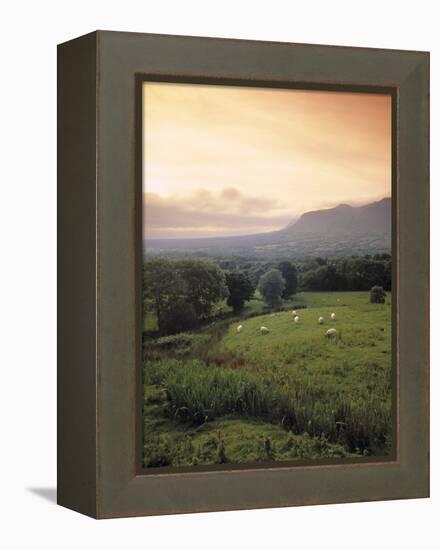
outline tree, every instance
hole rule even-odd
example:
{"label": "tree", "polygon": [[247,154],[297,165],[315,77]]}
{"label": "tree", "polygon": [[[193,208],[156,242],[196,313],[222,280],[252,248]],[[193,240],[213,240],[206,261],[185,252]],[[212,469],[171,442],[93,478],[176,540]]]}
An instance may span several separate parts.
{"label": "tree", "polygon": [[309,272],[304,275],[302,285],[306,290],[323,291],[335,291],[344,289],[344,281],[342,275],[339,273],[334,265],[330,264],[319,267],[315,270]]}
{"label": "tree", "polygon": [[386,292],[384,291],[383,287],[379,286],[376,285],[371,288],[370,293],[370,302],[373,303],[385,303],[386,296]]}
{"label": "tree", "polygon": [[253,286],[248,276],[242,272],[238,271],[234,271],[226,273],[226,283],[229,293],[227,304],[232,307],[234,312],[237,312],[243,309],[245,301],[249,301],[252,297],[254,292]]}
{"label": "tree", "polygon": [[192,305],[179,297],[170,307],[163,309],[161,317],[161,332],[168,334],[177,334],[183,331],[190,330],[197,326],[198,322],[196,314]]}
{"label": "tree", "polygon": [[385,291],[389,291],[391,290],[392,280],[392,265],[391,260],[385,260],[384,263],[383,285]]}
{"label": "tree", "polygon": [[266,303],[271,307],[278,307],[281,303],[281,297],[285,287],[285,281],[281,273],[278,269],[272,269],[261,276],[258,287]]}
{"label": "tree", "polygon": [[159,331],[163,334],[171,334],[194,328],[199,322],[209,317],[214,303],[228,296],[224,273],[213,263],[197,260],[171,260],[160,258],[153,258],[144,263],[143,294],[145,309],[153,311],[156,315]]}
{"label": "tree", "polygon": [[191,304],[198,319],[201,320],[208,318],[214,304],[228,296],[228,291],[225,281],[225,274],[218,266],[211,262],[199,260],[178,260],[176,264],[177,273],[184,282],[185,288],[185,298],[187,302]]}
{"label": "tree", "polygon": [[160,332],[165,332],[164,320],[171,310],[174,304],[184,296],[184,282],[178,274],[175,268],[175,262],[166,259],[158,258],[153,258],[144,263],[143,270],[143,299],[146,310],[152,310],[156,315],[158,327]]}
{"label": "tree", "polygon": [[296,267],[291,262],[287,261],[283,261],[278,264],[278,268],[282,275],[285,280],[285,288],[282,294],[282,298],[287,299],[294,295],[296,293],[298,284],[298,276]]}

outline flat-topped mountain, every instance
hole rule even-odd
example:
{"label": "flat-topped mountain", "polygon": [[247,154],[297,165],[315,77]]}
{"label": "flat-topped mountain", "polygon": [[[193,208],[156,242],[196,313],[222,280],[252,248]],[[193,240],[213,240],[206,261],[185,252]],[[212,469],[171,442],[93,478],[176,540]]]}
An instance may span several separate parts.
{"label": "flat-topped mountain", "polygon": [[234,256],[266,258],[317,256],[346,256],[354,254],[373,254],[391,251],[391,198],[384,199],[359,207],[341,204],[333,208],[306,212],[302,216],[279,231],[241,236],[180,239],[153,239],[143,240],[144,252],[153,254],[213,256],[213,257]]}

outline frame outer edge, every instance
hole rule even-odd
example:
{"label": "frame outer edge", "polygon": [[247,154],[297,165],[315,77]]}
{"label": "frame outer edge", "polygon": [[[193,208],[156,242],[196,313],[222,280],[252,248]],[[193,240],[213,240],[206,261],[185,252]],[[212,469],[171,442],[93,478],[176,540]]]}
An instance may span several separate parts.
{"label": "frame outer edge", "polygon": [[57,407],[57,504],[92,517],[97,518],[97,441],[96,418],[97,394],[96,331],[97,221],[96,217],[97,195],[96,148],[97,66],[97,33],[92,33],[58,46],[58,114],[57,137],[58,150],[57,187],[58,262]]}
{"label": "frame outer edge", "polygon": [[[130,300],[117,295],[119,282],[131,279],[123,270],[124,261],[131,258],[128,246],[127,212],[129,207],[125,177],[131,164],[128,143],[129,130],[127,101],[130,75],[145,70],[153,73],[162,65],[171,75],[180,62],[188,74],[199,66],[210,77],[211,66],[206,70],[209,56],[216,52],[223,72],[237,76],[245,60],[258,58],[259,62],[251,69],[260,80],[262,71],[277,77],[278,65],[269,69],[268,64],[278,51],[287,56],[279,61],[279,72],[289,74],[293,71],[305,82],[303,75],[311,74],[314,80],[321,65],[329,75],[328,56],[330,47],[280,44],[269,47],[280,49],[270,55],[264,43],[240,41],[237,45],[241,52],[239,61],[229,56],[230,40],[209,40],[209,52],[201,52],[204,39],[183,37],[156,37],[152,35],[101,32],[103,45],[98,59],[102,62],[102,82],[97,109],[102,108],[102,116],[98,123],[103,135],[99,143],[101,179],[106,181],[99,193],[100,200],[98,225],[99,257],[102,262],[102,284],[98,291],[101,304],[97,306],[102,312],[102,323],[97,325],[97,338],[102,337],[102,363],[99,367],[100,375],[98,424],[100,448],[99,462],[96,466],[102,498],[97,511],[100,518],[284,506],[426,497],[429,493],[428,437],[418,442],[416,452],[406,446],[407,460],[405,465],[387,466],[388,474],[383,480],[383,490],[371,494],[369,486],[379,484],[378,478],[386,474],[380,465],[364,468],[369,474],[356,475],[352,469],[344,469],[343,475],[335,468],[330,479],[339,479],[343,486],[338,492],[339,498],[328,496],[309,497],[298,500],[292,496],[282,502],[261,497],[257,482],[269,484],[277,479],[271,472],[242,474],[236,484],[249,489],[242,478],[252,476],[255,482],[251,503],[243,498],[238,502],[222,500],[226,485],[222,479],[232,482],[228,472],[209,474],[204,482],[195,477],[189,482],[187,476],[181,474],[169,480],[164,476],[142,476],[133,478],[132,449],[126,449],[125,444],[131,445],[133,434],[126,434],[133,421],[128,409],[132,373],[127,374],[125,355],[131,360],[132,325],[125,327],[124,322],[131,323]],[[379,85],[400,85],[418,68],[415,80],[416,95],[422,92],[425,101],[426,81],[421,81],[427,74],[419,68],[427,57],[425,53],[378,50],[376,63],[369,49],[341,48],[333,51],[338,59],[330,67],[339,66],[339,77],[343,83],[354,74],[362,84],[370,86],[376,76],[380,77]],[[418,384],[414,402],[425,434],[429,427],[428,392],[429,384],[427,339],[419,342],[417,349],[423,348],[424,364],[417,366],[423,384]],[[421,140],[412,157],[417,165],[429,160],[426,149],[429,145],[426,130],[430,95],[427,105],[422,107],[418,136]],[[429,172],[424,164],[418,186],[413,182],[413,191],[422,204],[418,211],[424,216],[428,215]],[[429,327],[428,288],[418,310],[424,314],[418,326]],[[424,245],[421,250],[423,263],[417,281],[427,283],[428,249]],[[429,217],[417,225],[418,236],[427,234]],[[287,46],[295,48],[295,67],[287,63],[291,54],[286,51]],[[310,491],[306,481],[295,473],[295,477],[306,492]],[[402,156],[410,150],[411,141],[406,134]],[[321,483],[325,486],[328,475],[320,474]],[[217,490],[219,498],[209,497],[208,493]],[[113,265],[117,273],[110,273],[108,268]],[[358,486],[353,496],[352,481]],[[390,74],[391,81],[383,81]],[[315,63],[310,69],[310,58]]]}

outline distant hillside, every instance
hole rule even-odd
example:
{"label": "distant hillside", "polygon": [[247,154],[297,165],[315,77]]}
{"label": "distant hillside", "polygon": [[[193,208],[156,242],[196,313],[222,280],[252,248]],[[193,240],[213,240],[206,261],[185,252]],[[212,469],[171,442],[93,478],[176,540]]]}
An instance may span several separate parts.
{"label": "distant hillside", "polygon": [[391,232],[391,198],[385,198],[381,200],[361,207],[352,207],[343,203],[332,209],[312,211],[303,214],[297,222],[287,227],[286,230],[293,233],[320,233],[324,234],[331,233],[352,232],[362,234],[385,234]]}
{"label": "distant hillside", "polygon": [[208,256],[218,257],[233,256],[263,258],[318,256],[343,256],[355,254],[369,254],[389,252],[391,248],[391,198],[385,198],[379,201],[360,207],[353,207],[345,204],[329,209],[307,212],[298,219],[279,231],[244,236],[183,239],[151,239],[144,242],[144,251],[150,254]]}

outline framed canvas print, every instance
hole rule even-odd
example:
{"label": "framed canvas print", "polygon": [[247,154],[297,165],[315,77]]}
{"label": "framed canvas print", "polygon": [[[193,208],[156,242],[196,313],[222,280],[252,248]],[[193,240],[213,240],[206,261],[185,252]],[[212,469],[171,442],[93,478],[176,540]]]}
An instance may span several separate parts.
{"label": "framed canvas print", "polygon": [[97,31],[59,46],[58,110],[59,318],[58,353],[58,503],[97,518],[422,497],[429,497],[429,54],[422,52],[291,44]]}

